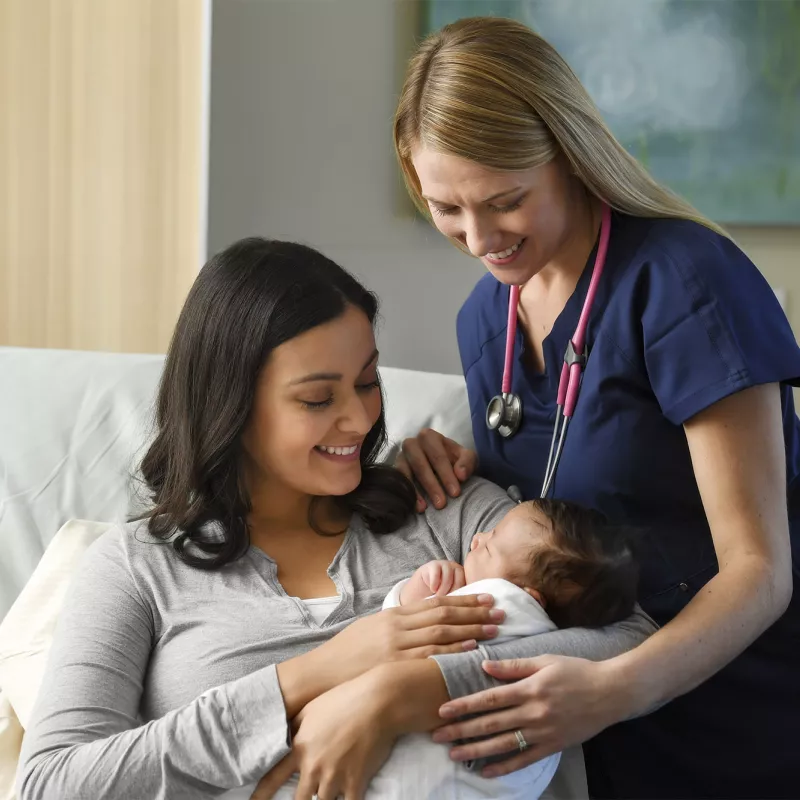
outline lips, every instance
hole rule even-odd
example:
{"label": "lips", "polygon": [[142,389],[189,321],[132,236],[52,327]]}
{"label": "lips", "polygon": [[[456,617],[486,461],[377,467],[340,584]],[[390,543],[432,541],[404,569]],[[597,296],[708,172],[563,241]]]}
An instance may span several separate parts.
{"label": "lips", "polygon": [[360,457],[361,443],[354,445],[319,445],[314,447],[314,452],[327,460],[337,463],[343,463],[357,462]]}
{"label": "lips", "polygon": [[345,446],[331,446],[321,445],[316,447],[317,450],[324,452],[330,455],[353,455],[359,449],[359,445]]}
{"label": "lips", "polygon": [[504,250],[493,253],[489,253],[484,256],[485,260],[495,266],[503,266],[512,263],[518,256],[526,240],[522,239],[521,241]]}
{"label": "lips", "polygon": [[513,253],[517,251],[521,245],[521,240],[507,249],[496,253],[490,253],[486,255],[493,260],[501,260],[510,257]]}

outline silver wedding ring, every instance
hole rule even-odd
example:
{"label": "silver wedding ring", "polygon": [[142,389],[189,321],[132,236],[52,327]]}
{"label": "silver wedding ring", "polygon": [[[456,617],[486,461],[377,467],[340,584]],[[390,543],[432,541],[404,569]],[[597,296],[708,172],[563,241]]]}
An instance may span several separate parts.
{"label": "silver wedding ring", "polygon": [[514,734],[517,740],[519,750],[522,751],[526,750],[529,746],[521,730],[517,730]]}

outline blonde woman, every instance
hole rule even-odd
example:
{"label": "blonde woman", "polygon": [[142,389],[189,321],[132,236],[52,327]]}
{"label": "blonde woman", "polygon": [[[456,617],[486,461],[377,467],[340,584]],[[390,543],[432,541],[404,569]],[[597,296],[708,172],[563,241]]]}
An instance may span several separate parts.
{"label": "blonde woman", "polygon": [[[632,651],[597,663],[558,655],[484,664],[485,679],[447,686],[454,700],[443,707],[436,741],[482,739],[453,747],[452,758],[466,761],[522,749],[487,774],[515,770],[573,743],[583,742],[592,797],[671,798],[800,797],[800,598],[791,599],[800,539],[800,426],[790,390],[800,376],[800,351],[785,316],[762,275],[723,231],[658,183],[616,141],[576,76],[548,43],[522,24],[494,17],[461,20],[426,39],[411,60],[396,115],[395,144],[412,198],[443,234],[486,266],[487,271],[457,316],[457,334],[474,422],[476,453],[429,430],[406,442],[402,462],[438,508],[459,494],[459,484],[475,471],[506,488],[515,484],[528,500],[542,491],[598,509],[619,522],[642,527],[640,603],[663,628]],[[581,344],[570,358],[583,366],[582,384],[556,469],[549,456],[564,354],[585,308],[588,360]],[[486,410],[501,388],[507,351],[511,356],[511,391],[521,403],[521,421],[495,415],[517,403],[508,395]],[[506,344],[510,304],[517,307],[518,329]],[[474,658],[500,658],[489,643]]]}

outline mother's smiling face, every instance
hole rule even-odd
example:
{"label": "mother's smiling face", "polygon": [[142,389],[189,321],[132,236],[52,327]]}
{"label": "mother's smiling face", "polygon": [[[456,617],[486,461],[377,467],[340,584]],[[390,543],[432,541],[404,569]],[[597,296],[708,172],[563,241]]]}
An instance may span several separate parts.
{"label": "mother's smiling face", "polygon": [[259,376],[251,414],[243,435],[248,481],[268,480],[293,491],[311,495],[344,495],[354,490],[361,481],[361,450],[367,436],[380,419],[382,403],[377,370],[377,353],[372,325],[364,310],[349,304],[340,316],[310,329],[276,347],[270,354]]}

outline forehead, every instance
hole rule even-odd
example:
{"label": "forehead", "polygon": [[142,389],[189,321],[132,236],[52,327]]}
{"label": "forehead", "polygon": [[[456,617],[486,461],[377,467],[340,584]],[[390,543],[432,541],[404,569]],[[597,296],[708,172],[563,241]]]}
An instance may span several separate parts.
{"label": "forehead", "polygon": [[359,308],[348,306],[343,314],[336,318],[313,328],[283,343],[273,350],[264,368],[274,377],[280,374],[288,378],[319,372],[359,373],[375,350],[374,332],[366,314]]}
{"label": "forehead", "polygon": [[521,177],[525,176],[527,172],[507,172],[496,170],[451,154],[443,153],[422,146],[412,150],[412,161],[419,180],[423,193],[437,199],[448,192],[456,191],[465,193],[478,192],[483,193],[489,190],[490,194],[517,185]]}
{"label": "forehead", "polygon": [[518,506],[508,512],[496,529],[497,533],[509,538],[532,537],[540,537],[548,534],[551,529],[549,521],[539,509],[532,505],[526,503]]}

